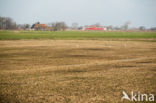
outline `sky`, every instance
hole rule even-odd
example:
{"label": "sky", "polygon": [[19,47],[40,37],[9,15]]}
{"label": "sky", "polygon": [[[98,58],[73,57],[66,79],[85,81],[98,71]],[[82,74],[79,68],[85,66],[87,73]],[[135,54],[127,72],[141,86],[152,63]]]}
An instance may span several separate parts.
{"label": "sky", "polygon": [[126,22],[131,22],[130,26],[133,27],[145,26],[146,27],[156,27],[156,0],[0,0],[0,16],[6,17],[10,17],[19,24],[23,24],[27,23],[32,24],[38,21],[40,21],[40,23],[47,23],[63,21],[67,23],[69,26],[73,23],[78,23],[79,25],[80,26],[89,25],[97,23],[108,26],[108,25],[119,26],[123,25]]}

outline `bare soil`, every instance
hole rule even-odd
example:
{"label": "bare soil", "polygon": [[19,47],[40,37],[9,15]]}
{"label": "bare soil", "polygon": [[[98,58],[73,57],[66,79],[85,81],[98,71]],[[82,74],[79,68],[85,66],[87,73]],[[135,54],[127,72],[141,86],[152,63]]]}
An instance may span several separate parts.
{"label": "bare soil", "polygon": [[10,41],[5,40],[0,42],[0,102],[3,103],[57,103],[119,103],[123,102],[124,103],[129,101],[121,101],[122,93],[123,90],[130,94],[131,91],[144,93],[148,94],[151,93],[156,94],[156,42],[132,41],[116,41],[94,40],[8,40]]}

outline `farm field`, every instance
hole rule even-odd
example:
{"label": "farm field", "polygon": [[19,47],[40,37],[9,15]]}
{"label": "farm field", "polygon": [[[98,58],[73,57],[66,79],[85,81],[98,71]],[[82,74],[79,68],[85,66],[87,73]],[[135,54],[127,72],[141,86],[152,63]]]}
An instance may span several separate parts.
{"label": "farm field", "polygon": [[0,103],[156,103],[156,13],[156,0],[35,0],[0,0]]}
{"label": "farm field", "polygon": [[[41,39],[41,40],[1,40],[0,43],[0,102],[3,103],[57,103],[122,103],[121,99],[122,95],[122,91],[126,91],[128,93],[132,92],[130,91],[145,93],[149,94],[150,93],[156,94],[156,42],[136,41],[126,41],[97,40],[47,40]],[[123,101],[123,103],[128,103],[128,101]],[[1,39],[5,37],[0,36]],[[19,36],[20,38],[27,38]],[[9,36],[5,38],[8,39]]]}
{"label": "farm field", "polygon": [[156,38],[156,32],[126,32],[120,31],[116,32],[110,31],[112,32],[106,32],[90,31],[55,31],[57,32],[51,31],[0,31],[0,40],[13,40],[30,39],[54,39],[73,40],[73,39],[75,40],[88,39],[86,40],[94,39],[92,40],[101,39],[129,39],[133,40],[142,39],[151,39],[149,40]]}

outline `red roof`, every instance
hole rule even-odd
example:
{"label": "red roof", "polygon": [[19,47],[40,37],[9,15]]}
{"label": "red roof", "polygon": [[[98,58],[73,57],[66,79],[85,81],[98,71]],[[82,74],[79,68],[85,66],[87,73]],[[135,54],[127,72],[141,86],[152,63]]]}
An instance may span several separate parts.
{"label": "red roof", "polygon": [[95,26],[93,27],[86,27],[85,30],[103,30],[105,29],[101,27],[97,27]]}
{"label": "red roof", "polygon": [[38,28],[46,29],[48,26],[46,26],[46,24],[34,24],[36,25],[33,27]]}

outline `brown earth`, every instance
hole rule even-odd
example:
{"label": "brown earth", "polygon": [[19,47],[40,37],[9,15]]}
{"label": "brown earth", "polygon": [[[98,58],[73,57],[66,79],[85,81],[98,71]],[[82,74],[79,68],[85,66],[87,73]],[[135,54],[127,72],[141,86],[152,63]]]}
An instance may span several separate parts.
{"label": "brown earth", "polygon": [[[156,94],[156,42],[132,41],[115,41],[93,40],[15,40],[11,41],[0,41],[0,102],[5,103],[41,103],[45,102],[50,103],[121,103],[122,91],[126,91],[128,93],[132,92],[131,91],[149,94],[150,93]],[[129,101],[123,101],[124,103]]]}

